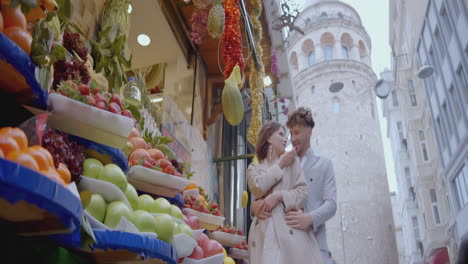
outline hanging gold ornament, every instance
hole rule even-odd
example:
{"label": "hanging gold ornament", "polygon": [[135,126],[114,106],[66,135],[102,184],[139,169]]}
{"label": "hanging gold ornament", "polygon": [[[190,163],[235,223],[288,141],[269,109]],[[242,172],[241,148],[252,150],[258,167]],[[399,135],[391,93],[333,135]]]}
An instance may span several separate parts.
{"label": "hanging gold ornament", "polygon": [[252,14],[250,16],[253,29],[253,33],[254,43],[257,55],[258,67],[254,67],[254,60],[252,56],[250,59],[251,71],[249,81],[251,90],[252,108],[252,115],[250,125],[248,131],[247,138],[250,143],[255,146],[257,141],[262,124],[262,108],[264,103],[263,96],[263,81],[265,73],[262,60],[263,54],[263,50],[261,46],[262,32],[262,27],[258,18],[261,14],[262,10],[262,0],[252,0],[253,10]]}

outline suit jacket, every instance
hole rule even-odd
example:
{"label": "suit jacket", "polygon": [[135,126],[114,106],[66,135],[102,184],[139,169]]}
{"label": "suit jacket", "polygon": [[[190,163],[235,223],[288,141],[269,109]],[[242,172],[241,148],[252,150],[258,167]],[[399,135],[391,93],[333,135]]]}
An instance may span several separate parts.
{"label": "suit jacket", "polygon": [[331,160],[325,157],[318,156],[310,149],[306,155],[307,158],[304,163],[303,168],[304,174],[308,187],[308,196],[305,207],[305,211],[309,213],[312,217],[313,225],[313,230],[319,246],[321,250],[329,251],[326,236],[326,222],[334,216],[336,212],[337,206],[336,200],[337,194],[335,179],[335,174]]}

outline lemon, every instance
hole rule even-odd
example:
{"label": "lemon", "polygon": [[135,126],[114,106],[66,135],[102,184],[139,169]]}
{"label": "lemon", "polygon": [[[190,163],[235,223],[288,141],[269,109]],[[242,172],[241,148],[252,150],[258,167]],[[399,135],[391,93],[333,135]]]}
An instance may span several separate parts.
{"label": "lemon", "polygon": [[224,247],[223,248],[223,253],[225,257],[227,257],[227,253]]}
{"label": "lemon", "polygon": [[248,195],[247,191],[244,190],[242,196],[242,208],[245,208],[247,206],[248,202]]}
{"label": "lemon", "polygon": [[223,264],[235,264],[235,261],[230,257],[225,257],[224,260]]}

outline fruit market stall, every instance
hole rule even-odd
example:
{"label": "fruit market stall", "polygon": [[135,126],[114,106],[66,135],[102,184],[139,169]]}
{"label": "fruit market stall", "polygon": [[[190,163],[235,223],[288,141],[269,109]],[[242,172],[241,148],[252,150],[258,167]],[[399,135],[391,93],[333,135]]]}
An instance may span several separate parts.
{"label": "fruit market stall", "polygon": [[[222,215],[227,208],[217,203],[221,199],[228,199],[218,185],[217,174],[212,167],[212,157],[220,146],[218,131],[212,124],[221,122],[221,111],[228,124],[235,126],[245,119],[241,90],[245,88],[248,79],[254,105],[260,105],[258,81],[263,78],[263,62],[269,58],[262,55],[261,41],[261,23],[253,17],[253,33],[247,12],[261,12],[261,3],[229,0],[157,1],[157,7],[140,1],[104,0],[2,0],[0,8],[0,184],[0,230],[5,230],[13,245],[22,244],[37,259],[46,263],[112,263],[119,262],[152,263],[235,263],[248,258],[248,249],[243,231],[227,224],[233,220]],[[135,45],[135,32],[143,28],[137,14],[148,11],[154,12],[141,17],[158,20],[156,30],[164,31],[159,40],[166,43],[165,49],[149,50]],[[20,252],[12,246],[0,251],[0,255],[12,262]],[[222,79],[222,95],[207,84],[209,78]],[[257,115],[253,120],[252,133],[255,138],[256,124],[262,117]],[[248,43],[248,50],[242,50],[241,35]],[[210,102],[214,93],[223,104]],[[214,47],[222,48],[222,54],[211,53]]]}

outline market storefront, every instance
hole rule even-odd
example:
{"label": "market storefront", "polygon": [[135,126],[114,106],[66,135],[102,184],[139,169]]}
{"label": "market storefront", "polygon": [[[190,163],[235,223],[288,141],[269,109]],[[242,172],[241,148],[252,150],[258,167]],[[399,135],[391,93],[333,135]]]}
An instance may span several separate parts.
{"label": "market storefront", "polygon": [[[245,234],[250,223],[250,211],[245,198],[247,167],[253,156],[253,147],[260,124],[271,116],[268,102],[272,100],[262,92],[264,71],[270,68],[270,41],[268,31],[260,29],[268,23],[261,9],[261,1],[217,0],[174,1],[60,0],[37,6],[26,1],[19,1],[23,8],[1,1],[2,25],[0,33],[0,98],[0,153],[1,171],[0,227],[11,244],[1,252],[9,262],[22,263],[34,261],[41,263],[102,263],[128,261],[171,263],[210,259],[216,263],[241,263],[249,257]],[[14,30],[31,37],[24,39],[15,36]],[[20,250],[27,250],[32,255],[21,255]],[[13,13],[19,18],[9,21]],[[230,95],[224,99],[226,89]]]}

